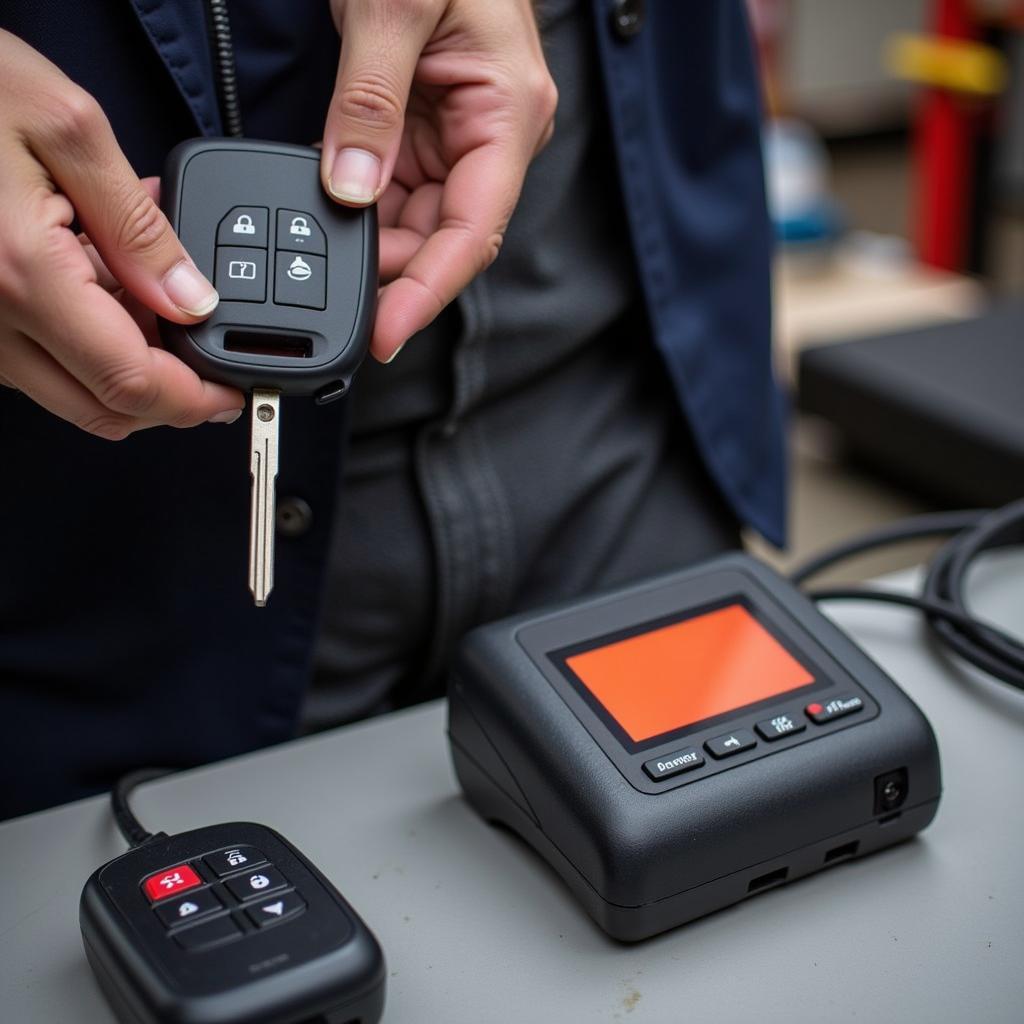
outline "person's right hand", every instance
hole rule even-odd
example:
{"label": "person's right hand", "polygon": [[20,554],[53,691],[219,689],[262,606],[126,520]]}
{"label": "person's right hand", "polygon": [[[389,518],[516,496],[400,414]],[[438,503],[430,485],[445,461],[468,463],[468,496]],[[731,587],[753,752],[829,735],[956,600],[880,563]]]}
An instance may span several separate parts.
{"label": "person's right hand", "polygon": [[[20,390],[42,406],[88,432],[107,439],[122,439],[137,429],[164,424],[186,428],[206,421],[229,422],[238,417],[245,401],[239,391],[204,381],[174,356],[158,347],[154,313],[182,324],[199,321],[216,308],[218,293],[193,264],[156,203],[156,179],[139,180],[118,146],[108,121],[96,101],[41,55],[9,33],[0,31],[0,383]],[[76,216],[87,236],[76,236],[69,228]]]}

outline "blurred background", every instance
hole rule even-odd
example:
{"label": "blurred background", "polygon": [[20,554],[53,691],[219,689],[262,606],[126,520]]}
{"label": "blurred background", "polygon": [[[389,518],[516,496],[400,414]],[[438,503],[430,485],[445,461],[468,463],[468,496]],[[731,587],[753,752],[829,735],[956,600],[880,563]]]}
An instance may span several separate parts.
{"label": "blurred background", "polygon": [[[1024,496],[1024,0],[748,0],[759,52],[769,117],[765,139],[769,199],[779,245],[774,275],[776,355],[780,378],[791,392],[794,406],[790,549],[781,555],[751,537],[750,546],[780,568],[791,566],[813,551],[900,516],[933,509],[990,506]],[[843,579],[862,578],[919,561],[932,549],[921,544],[868,556],[842,570]]]}

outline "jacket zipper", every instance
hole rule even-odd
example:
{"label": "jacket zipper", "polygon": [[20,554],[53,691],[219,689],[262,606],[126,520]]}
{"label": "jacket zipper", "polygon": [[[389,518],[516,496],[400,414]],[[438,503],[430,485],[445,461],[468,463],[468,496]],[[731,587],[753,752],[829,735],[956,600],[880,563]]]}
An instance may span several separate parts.
{"label": "jacket zipper", "polygon": [[219,107],[224,131],[227,136],[239,137],[243,135],[234,50],[232,42],[227,0],[206,0],[206,6],[211,52],[215,72]]}

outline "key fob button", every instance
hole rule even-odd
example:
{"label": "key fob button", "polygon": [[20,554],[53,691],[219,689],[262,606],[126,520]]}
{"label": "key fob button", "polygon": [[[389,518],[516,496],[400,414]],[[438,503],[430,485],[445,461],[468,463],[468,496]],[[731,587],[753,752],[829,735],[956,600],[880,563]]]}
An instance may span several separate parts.
{"label": "key fob button", "polygon": [[266,250],[223,246],[218,246],[216,252],[215,286],[222,300],[252,302],[264,302],[266,293],[267,255]]}
{"label": "key fob button", "polygon": [[326,255],[326,241],[324,233],[315,219],[311,214],[302,211],[286,209],[278,209],[277,215],[276,248],[282,250],[320,255]]}
{"label": "key fob button", "polygon": [[178,930],[173,933],[175,941],[185,950],[197,951],[209,948],[237,938],[242,935],[241,929],[233,920],[230,915],[224,915],[209,922]]}
{"label": "key fob button", "polygon": [[143,888],[150,901],[154,902],[199,886],[203,884],[202,880],[191,867],[186,864],[180,864],[162,870],[151,875],[142,882]]}
{"label": "key fob button", "polygon": [[296,892],[287,892],[275,897],[265,900],[250,907],[247,911],[247,915],[258,928],[262,928],[288,918],[293,917],[306,909],[306,902]]}
{"label": "key fob button", "polygon": [[154,907],[156,914],[166,926],[171,927],[209,914],[223,908],[223,905],[216,895],[208,889],[202,889],[175,899],[162,902]]}
{"label": "key fob button", "polygon": [[231,209],[218,225],[217,245],[256,247],[266,248],[268,244],[268,231],[269,213],[266,207],[236,206]]}
{"label": "key fob button", "polygon": [[275,255],[274,303],[281,305],[288,305],[323,310],[326,306],[326,258],[287,251],[278,251]]}
{"label": "key fob button", "polygon": [[228,880],[225,885],[238,900],[243,901],[262,896],[278,889],[284,888],[289,884],[281,873],[272,867],[263,867]]}
{"label": "key fob button", "polygon": [[258,850],[251,846],[234,846],[204,857],[204,862],[211,871],[219,878],[255,867],[266,862],[266,857]]}

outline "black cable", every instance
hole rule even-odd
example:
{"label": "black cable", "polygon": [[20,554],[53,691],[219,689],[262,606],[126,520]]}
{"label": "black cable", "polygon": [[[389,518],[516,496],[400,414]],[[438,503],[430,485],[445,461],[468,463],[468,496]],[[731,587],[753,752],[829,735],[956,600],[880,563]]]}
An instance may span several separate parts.
{"label": "black cable", "polygon": [[829,566],[870,549],[915,539],[953,534],[930,562],[921,595],[907,595],[865,587],[832,587],[808,592],[813,600],[864,599],[911,606],[923,611],[929,626],[945,645],[969,662],[1014,687],[1024,691],[1024,643],[1002,630],[979,619],[969,609],[965,595],[965,578],[974,560],[983,551],[1012,544],[1024,543],[1024,498],[994,511],[965,510],[912,517],[840,545],[812,559],[792,573],[790,578],[797,585]]}
{"label": "black cable", "polygon": [[111,791],[110,797],[113,815],[119,830],[131,847],[137,847],[153,839],[165,837],[165,833],[151,833],[144,828],[131,809],[128,800],[130,794],[138,785],[171,774],[171,769],[157,769],[149,768],[139,770],[128,774],[119,779]]}
{"label": "black cable", "polygon": [[212,54],[217,76],[217,84],[221,115],[225,134],[234,137],[242,137],[243,131],[235,59],[226,0],[207,0],[207,8]]}
{"label": "black cable", "polygon": [[838,562],[875,548],[912,540],[959,533],[976,525],[990,511],[983,509],[932,513],[906,518],[833,547],[806,562],[790,574],[790,581],[799,586],[808,578]]}

